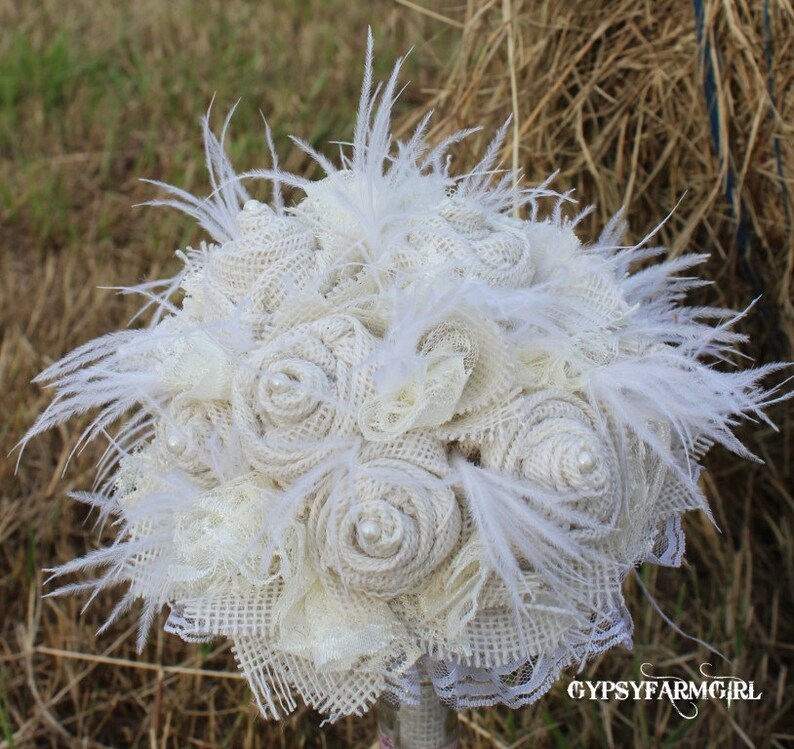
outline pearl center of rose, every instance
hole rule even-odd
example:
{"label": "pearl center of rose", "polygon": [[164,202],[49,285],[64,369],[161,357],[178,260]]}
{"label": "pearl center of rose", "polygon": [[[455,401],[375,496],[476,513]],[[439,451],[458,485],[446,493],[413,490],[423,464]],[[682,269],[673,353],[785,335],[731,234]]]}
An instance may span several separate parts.
{"label": "pearl center of rose", "polygon": [[187,446],[186,440],[184,436],[177,432],[170,432],[166,438],[166,446],[169,452],[170,452],[174,455],[181,455],[185,450]]}
{"label": "pearl center of rose", "polygon": [[582,449],[577,456],[577,462],[579,469],[582,473],[591,473],[596,467],[596,457],[590,450]]}
{"label": "pearl center of rose", "polygon": [[289,388],[292,385],[293,381],[289,376],[283,373],[276,373],[269,378],[269,387],[272,392],[283,392]]}
{"label": "pearl center of rose", "polygon": [[371,544],[376,542],[380,539],[382,532],[380,525],[373,520],[362,520],[357,526],[357,532],[360,542],[367,544]]}

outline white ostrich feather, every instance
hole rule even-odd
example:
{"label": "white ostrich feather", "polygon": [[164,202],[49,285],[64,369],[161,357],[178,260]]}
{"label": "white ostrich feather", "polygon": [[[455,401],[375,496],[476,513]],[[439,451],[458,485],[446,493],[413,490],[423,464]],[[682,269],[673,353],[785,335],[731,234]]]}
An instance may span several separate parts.
{"label": "white ostrich feather", "polygon": [[[783,384],[767,389],[763,380],[785,365],[735,369],[744,337],[733,328],[744,313],[686,305],[686,295],[706,282],[692,275],[704,255],[665,259],[665,249],[650,245],[658,227],[634,247],[623,243],[625,223],[616,215],[593,245],[582,244],[575,230],[587,210],[568,218],[571,196],[551,190],[550,179],[532,188],[498,163],[507,122],[471,172],[452,174],[448,150],[474,130],[460,131],[432,149],[426,141],[429,113],[404,142],[394,142],[390,127],[401,62],[384,85],[373,85],[371,35],[356,125],[336,164],[299,139],[293,139],[325,172],[316,182],[282,170],[266,123],[272,166],[236,174],[224,150],[232,112],[216,138],[206,116],[202,123],[211,192],[205,199],[155,181],[168,195],[149,204],[175,207],[201,224],[213,242],[178,254],[185,266],[172,278],[118,289],[143,296],[147,326],[90,340],[36,377],[56,394],[20,444],[71,418],[93,413],[74,449],[99,436],[108,439],[92,491],[74,494],[117,531],[114,543],[53,569],[53,577],[94,574],[90,580],[66,584],[55,593],[99,592],[117,584],[127,586],[105,627],[141,602],[140,647],[163,605],[172,609],[165,629],[191,641],[228,636],[263,713],[274,718],[295,708],[292,691],[333,718],[365,711],[384,690],[409,701],[416,692],[420,659],[443,699],[458,708],[503,702],[514,707],[540,698],[561,672],[633,636],[620,588],[628,572],[643,561],[677,566],[683,554],[682,513],[708,507],[697,485],[700,457],[715,442],[743,457],[753,457],[733,433],[740,420],[768,421],[763,409],[791,395]],[[260,178],[272,183],[273,207],[251,200],[243,181]],[[286,186],[304,195],[288,207],[281,192]]]}

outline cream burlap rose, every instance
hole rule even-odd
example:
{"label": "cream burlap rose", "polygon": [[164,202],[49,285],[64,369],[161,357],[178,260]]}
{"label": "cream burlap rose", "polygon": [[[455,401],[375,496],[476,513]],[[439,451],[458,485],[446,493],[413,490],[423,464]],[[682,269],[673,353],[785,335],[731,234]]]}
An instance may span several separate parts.
{"label": "cream burlap rose", "polygon": [[251,200],[239,214],[238,221],[241,235],[208,253],[207,274],[212,286],[224,293],[232,302],[238,302],[249,295],[261,277],[277,275],[273,268],[287,260],[291,260],[295,269],[299,268],[296,259],[307,264],[316,248],[316,240],[311,229],[285,217],[276,215],[269,206]]}
{"label": "cream burlap rose", "polygon": [[448,198],[440,205],[438,215],[426,221],[409,235],[409,241],[423,255],[441,264],[453,261],[458,264],[458,270],[460,274],[482,279],[490,285],[519,288],[530,283],[534,274],[531,247],[520,222],[503,215],[497,217],[468,201],[457,198]]}
{"label": "cream burlap rose", "polygon": [[318,569],[331,587],[356,590],[371,597],[386,600],[418,591],[431,573],[446,559],[458,540],[461,527],[461,513],[455,493],[435,475],[416,462],[439,463],[437,456],[421,457],[429,448],[420,439],[414,452],[420,460],[411,463],[411,449],[406,449],[406,458],[391,457],[388,447],[380,451],[370,448],[368,456],[362,456],[353,475],[326,483],[313,501],[308,524]]}
{"label": "cream burlap rose", "polygon": [[498,469],[526,480],[529,488],[533,486],[559,496],[559,502],[585,515],[592,523],[570,523],[572,537],[598,537],[608,533],[625,502],[624,479],[620,474],[618,458],[613,440],[606,425],[600,422],[595,412],[583,399],[569,392],[551,389],[524,396],[514,406],[513,416],[489,439],[484,440],[481,449],[481,465]]}
{"label": "cream burlap rose", "polygon": [[206,275],[214,306],[221,310],[227,302],[240,307],[241,319],[257,337],[262,336],[268,323],[268,316],[279,308],[291,289],[301,289],[317,272],[317,241],[311,228],[287,217],[276,215],[269,206],[250,200],[238,216],[239,236],[208,252]]}
{"label": "cream burlap rose", "polygon": [[155,443],[164,459],[187,473],[196,484],[202,487],[211,487],[224,475],[234,475],[241,465],[238,444],[232,422],[232,414],[229,402],[214,400],[202,402],[179,400],[172,403],[155,428],[156,438]]}
{"label": "cream burlap rose", "polygon": [[235,373],[232,391],[232,405],[235,423],[239,431],[243,453],[253,467],[283,483],[292,480],[310,468],[335,447],[333,440],[356,434],[356,408],[373,388],[366,362],[374,349],[374,338],[354,317],[337,315],[300,325],[253,352]]}

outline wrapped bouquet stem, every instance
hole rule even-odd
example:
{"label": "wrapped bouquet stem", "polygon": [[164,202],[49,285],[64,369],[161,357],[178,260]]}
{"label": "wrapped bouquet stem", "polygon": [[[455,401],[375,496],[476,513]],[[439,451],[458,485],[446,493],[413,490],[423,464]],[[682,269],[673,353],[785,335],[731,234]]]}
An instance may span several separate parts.
{"label": "wrapped bouquet stem", "polygon": [[378,749],[459,749],[459,726],[456,712],[441,700],[435,692],[432,682],[428,677],[420,678],[416,704],[401,703],[387,696],[381,697],[378,703],[378,739],[375,746]]}
{"label": "wrapped bouquet stem", "polygon": [[[302,142],[326,174],[316,182],[282,171],[273,151],[273,165],[237,175],[223,150],[227,123],[218,139],[205,120],[204,134],[212,191],[205,199],[164,184],[168,197],[152,202],[179,208],[207,230],[207,242],[179,253],[184,268],[172,279],[138,287],[152,311],[148,325],[91,340],[44,371],[37,380],[53,388],[56,395],[24,440],[90,410],[94,415],[78,442],[104,437],[108,443],[93,490],[76,496],[115,522],[115,543],[59,566],[56,577],[95,570],[97,575],[62,590],[124,590],[106,626],[137,604],[142,606],[139,646],[165,606],[166,630],[192,642],[228,637],[262,715],[276,719],[294,710],[297,697],[327,716],[361,715],[382,696],[398,716],[431,692],[451,710],[502,703],[515,708],[542,698],[565,668],[580,665],[616,644],[631,645],[633,623],[621,593],[625,577],[640,562],[678,566],[685,549],[680,517],[688,510],[710,511],[698,485],[699,461],[713,443],[752,458],[732,432],[742,418],[766,421],[763,409],[786,394],[760,382],[781,365],[739,370],[730,364],[742,336],[731,328],[739,313],[685,305],[685,295],[703,282],[690,275],[704,256],[666,257],[648,238],[628,245],[618,216],[592,244],[580,242],[570,196],[555,193],[548,184],[524,188],[515,173],[498,168],[504,128],[471,171],[454,173],[448,151],[467,131],[430,148],[425,141],[427,116],[405,142],[394,142],[389,129],[400,64],[386,84],[373,86],[370,44],[355,133],[335,164]],[[247,191],[259,179],[272,185],[271,203],[259,202]]]}

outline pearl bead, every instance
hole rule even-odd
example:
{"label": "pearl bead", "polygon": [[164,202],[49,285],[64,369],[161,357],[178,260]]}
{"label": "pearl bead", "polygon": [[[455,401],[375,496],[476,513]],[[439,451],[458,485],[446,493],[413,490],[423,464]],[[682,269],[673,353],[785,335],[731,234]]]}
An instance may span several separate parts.
{"label": "pearl bead", "polygon": [[166,446],[169,451],[170,452],[175,455],[181,455],[185,450],[187,446],[185,438],[180,433],[169,433],[166,439]]}
{"label": "pearl bead", "polygon": [[577,457],[578,466],[581,472],[586,473],[592,472],[596,466],[596,457],[588,450],[582,450]]}
{"label": "pearl bead", "polygon": [[276,373],[269,378],[269,385],[272,392],[283,392],[291,385],[292,379],[287,375],[283,373]]}
{"label": "pearl bead", "polygon": [[246,202],[243,207],[243,210],[247,212],[254,213],[259,212],[262,208],[264,204],[257,200],[251,199]]}
{"label": "pearl bead", "polygon": [[357,530],[360,540],[366,543],[373,543],[379,540],[381,535],[381,529],[378,523],[372,520],[364,520],[357,525]]}

